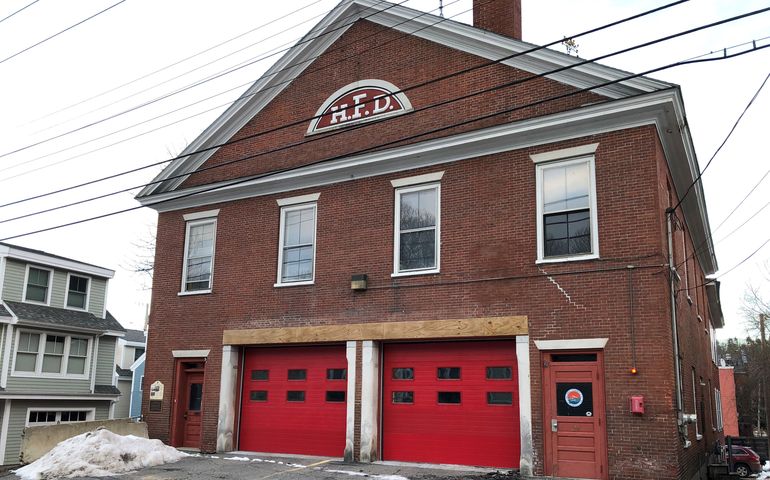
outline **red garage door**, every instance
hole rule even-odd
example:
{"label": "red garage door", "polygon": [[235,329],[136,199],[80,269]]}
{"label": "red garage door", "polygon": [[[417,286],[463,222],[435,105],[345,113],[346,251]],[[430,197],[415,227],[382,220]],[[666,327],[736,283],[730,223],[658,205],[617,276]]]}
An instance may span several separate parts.
{"label": "red garage door", "polygon": [[244,377],[239,449],[251,451],[331,456],[339,457],[343,455],[345,444],[346,414],[347,366],[344,346],[317,346],[312,347],[252,348],[246,351],[244,363]]}
{"label": "red garage door", "polygon": [[515,468],[519,466],[520,446],[517,366],[514,341],[470,342],[419,344],[389,344],[384,347],[383,430],[383,459],[392,460]]}

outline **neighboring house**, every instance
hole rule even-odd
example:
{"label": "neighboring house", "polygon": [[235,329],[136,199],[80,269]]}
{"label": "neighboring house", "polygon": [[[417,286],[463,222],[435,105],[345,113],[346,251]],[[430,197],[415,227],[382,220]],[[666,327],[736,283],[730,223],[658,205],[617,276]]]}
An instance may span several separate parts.
{"label": "neighboring house", "polygon": [[[506,467],[543,475],[578,478],[691,479],[705,473],[705,461],[721,435],[715,415],[719,385],[714,336],[722,321],[718,283],[707,279],[717,268],[702,186],[690,187],[699,171],[678,86],[595,64],[573,68],[578,58],[522,43],[518,0],[474,1],[474,27],[379,0],[347,0],[340,3],[136,197],[159,212],[143,411],[151,435],[171,444],[209,451],[241,450],[336,456],[355,461],[389,460]],[[505,61],[473,69],[504,56]]]}
{"label": "neighboring house", "polygon": [[0,339],[2,346],[0,357],[0,448],[2,464],[18,464],[22,431],[29,426],[112,418],[113,406],[120,393],[113,383],[116,339],[123,335],[124,329],[106,309],[106,295],[109,279],[113,277],[114,271],[41,251],[0,243]]}
{"label": "neighboring house", "polygon": [[144,330],[126,330],[125,337],[119,339],[115,354],[115,366],[116,384],[121,394],[115,408],[115,418],[141,417],[141,396],[142,388],[141,381],[143,377],[146,342],[146,336]]}
{"label": "neighboring house", "polygon": [[736,397],[735,367],[723,367],[719,366],[720,388],[720,414],[724,429],[724,435],[738,437],[739,433],[738,417]]}

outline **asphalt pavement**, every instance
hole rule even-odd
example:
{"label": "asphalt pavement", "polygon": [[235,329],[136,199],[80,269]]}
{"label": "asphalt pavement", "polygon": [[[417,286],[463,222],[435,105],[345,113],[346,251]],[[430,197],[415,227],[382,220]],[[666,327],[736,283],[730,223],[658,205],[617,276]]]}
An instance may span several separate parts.
{"label": "asphalt pavement", "polygon": [[[234,452],[226,454],[194,454],[175,463],[152,467],[114,477],[100,477],[105,478],[147,480],[235,479],[268,480],[512,480],[520,478],[515,472],[502,472],[486,469],[469,469],[465,467],[424,466],[413,464],[379,463],[356,464],[344,463],[340,459],[316,457],[274,456],[270,455]],[[5,480],[19,478],[9,472],[0,476]]]}

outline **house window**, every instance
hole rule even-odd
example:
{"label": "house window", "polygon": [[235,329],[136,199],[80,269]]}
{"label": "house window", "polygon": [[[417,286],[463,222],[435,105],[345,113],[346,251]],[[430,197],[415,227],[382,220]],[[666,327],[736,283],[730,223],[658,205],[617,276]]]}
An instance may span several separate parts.
{"label": "house window", "polygon": [[134,351],[134,362],[138,360],[145,352],[145,348],[136,347]]}
{"label": "house window", "polygon": [[406,187],[396,189],[395,194],[394,274],[429,273],[439,272],[440,212],[440,184],[431,184]]}
{"label": "house window", "polygon": [[60,411],[54,410],[38,410],[28,409],[26,426],[30,426],[51,425],[61,423],[83,422],[85,421],[94,420],[95,409],[79,410],[64,410]]}
{"label": "house window", "polygon": [[185,254],[183,269],[183,279],[182,292],[209,292],[212,287],[212,277],[216,226],[216,219],[209,219],[187,221],[186,231]]}
{"label": "house window", "polygon": [[599,144],[591,144],[530,156],[536,165],[537,227],[537,257],[539,262],[575,260],[599,257],[598,244],[594,153]]}
{"label": "house window", "polygon": [[25,331],[18,332],[13,371],[15,376],[35,376],[83,378],[87,377],[90,352],[91,348],[91,339],[84,337]]}
{"label": "house window", "polygon": [[305,284],[312,283],[314,278],[314,267],[317,205],[309,204],[286,206],[281,209],[278,263],[278,280],[277,285],[290,284]]}
{"label": "house window", "polygon": [[82,277],[74,275],[68,275],[68,287],[66,303],[67,307],[84,310],[86,310],[88,306],[88,301],[89,279],[86,277]]}
{"label": "house window", "polygon": [[47,269],[38,268],[29,266],[27,272],[27,279],[25,287],[25,301],[48,304],[49,302],[50,286],[50,282],[52,275],[52,271]]}

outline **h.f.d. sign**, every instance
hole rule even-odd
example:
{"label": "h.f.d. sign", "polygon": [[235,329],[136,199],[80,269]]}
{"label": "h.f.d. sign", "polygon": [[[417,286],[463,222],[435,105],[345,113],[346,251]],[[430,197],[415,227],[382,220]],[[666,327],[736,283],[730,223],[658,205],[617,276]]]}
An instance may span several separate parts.
{"label": "h.f.d. sign", "polygon": [[307,130],[307,134],[312,134],[356,124],[402,114],[412,110],[411,104],[406,96],[394,85],[383,80],[369,79],[355,82],[343,87],[330,96],[317,111]]}

